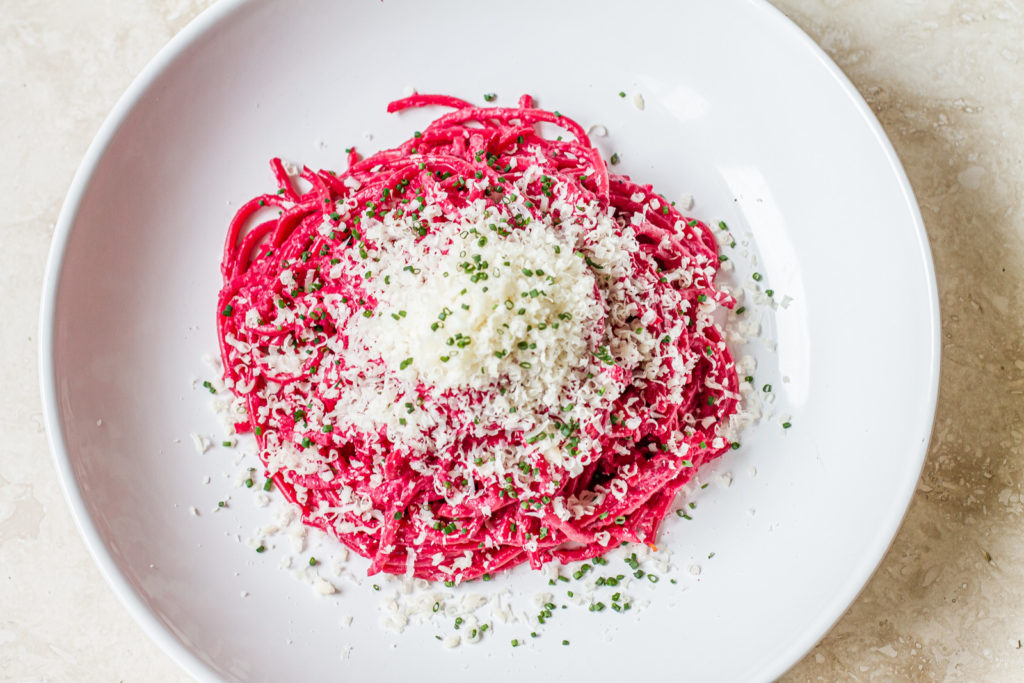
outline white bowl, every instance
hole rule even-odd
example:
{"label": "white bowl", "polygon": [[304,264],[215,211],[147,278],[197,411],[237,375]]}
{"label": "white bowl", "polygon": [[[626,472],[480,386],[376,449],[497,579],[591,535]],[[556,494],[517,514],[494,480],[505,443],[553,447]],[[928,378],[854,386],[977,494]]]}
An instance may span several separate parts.
{"label": "white bowl", "polygon": [[[46,278],[42,317],[42,386],[53,453],[69,504],[101,570],[138,622],[180,664],[198,678],[293,680],[314,676],[348,680],[471,679],[512,680],[569,675],[601,681],[641,673],[693,680],[765,680],[783,673],[822,636],[863,587],[898,529],[925,457],[938,388],[939,328],[936,286],[925,233],[908,181],[879,124],[843,75],[809,39],[769,5],[759,1],[599,3],[522,2],[492,7],[453,0],[438,4],[267,0],[218,4],[183,31],[155,58],[116,106],[83,160],[59,219]],[[220,248],[227,223],[239,203],[272,187],[266,161],[277,154],[313,166],[341,169],[349,145],[369,151],[396,143],[434,114],[423,111],[389,117],[383,107],[409,86],[478,100],[492,90],[508,105],[525,91],[586,124],[602,123],[612,134],[600,144],[620,154],[624,171],[671,196],[695,195],[694,215],[747,231],[771,286],[793,304],[766,319],[766,334],[778,340],[778,355],[763,353],[759,376],[771,382],[794,427],[761,426],[717,467],[735,482],[702,491],[694,522],[672,521],[660,543],[673,550],[685,578],[651,593],[652,606],[633,617],[567,613],[550,634],[513,650],[507,641],[526,632],[505,626],[485,644],[446,651],[423,628],[395,637],[377,631],[374,591],[347,584],[339,595],[321,598],[234,539],[267,519],[219,474],[235,467],[226,448],[198,456],[189,442],[189,432],[218,433],[216,422],[190,381],[210,374],[199,358],[215,350],[214,322]],[[517,591],[534,590],[538,576],[522,571],[505,580]],[[350,630],[337,624],[343,613],[357,616]],[[230,492],[230,509],[209,513]]]}

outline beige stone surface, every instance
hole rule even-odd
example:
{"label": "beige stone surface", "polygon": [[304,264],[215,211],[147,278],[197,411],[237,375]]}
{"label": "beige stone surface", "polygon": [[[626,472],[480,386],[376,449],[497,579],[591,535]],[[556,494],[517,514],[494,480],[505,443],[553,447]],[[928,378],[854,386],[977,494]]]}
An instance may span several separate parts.
{"label": "beige stone surface", "polygon": [[[786,676],[786,680],[1024,680],[1024,490],[1024,420],[1024,301],[1021,282],[1024,271],[1024,106],[1024,4],[1019,0],[777,0],[777,4],[829,52],[867,99],[895,145],[920,201],[935,256],[943,316],[943,375],[935,433],[929,457],[906,522],[874,579],[829,635]],[[155,52],[207,4],[207,0],[0,1],[0,188],[0,434],[0,680],[182,680],[185,676],[135,625],[97,572],[71,520],[50,461],[42,425],[36,365],[38,298],[52,227],[71,177],[91,138],[121,92]]]}
{"label": "beige stone surface", "polygon": [[1022,291],[1024,220],[1024,111],[1021,87],[1024,83],[1024,4],[1003,0],[863,2],[787,0],[776,3],[822,45],[850,77],[879,118],[901,158],[915,190],[927,226],[936,265],[942,315],[943,366],[939,404],[931,448],[918,489],[900,534],[866,590],[823,642],[789,674],[790,680],[1024,680],[1024,535],[1022,529],[1024,457],[1022,453],[1024,369],[1021,341],[1024,322]]}

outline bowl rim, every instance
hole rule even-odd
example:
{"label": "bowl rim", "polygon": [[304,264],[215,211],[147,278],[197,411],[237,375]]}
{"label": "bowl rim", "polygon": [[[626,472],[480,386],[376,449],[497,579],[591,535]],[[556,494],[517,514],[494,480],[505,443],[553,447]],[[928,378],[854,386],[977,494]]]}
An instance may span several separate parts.
{"label": "bowl rim", "polygon": [[[81,537],[104,579],[139,626],[183,670],[197,680],[217,680],[219,675],[154,614],[119,569],[87,511],[83,492],[74,476],[57,398],[54,350],[54,319],[68,241],[83,199],[97,167],[124,121],[155,81],[180,55],[198,41],[206,32],[254,0],[220,0],[193,19],[155,54],[117,101],[92,140],[74,176],[56,222],[43,280],[39,324],[39,373],[44,422],[51,454],[64,496]],[[900,186],[901,193],[909,209],[929,291],[927,318],[930,325],[930,378],[923,400],[930,414],[916,453],[917,477],[908,479],[884,516],[884,529],[861,555],[845,586],[832,597],[828,604],[762,671],[766,680],[777,679],[809,652],[830,630],[867,585],[881,563],[902,526],[929,449],[938,397],[941,359],[940,308],[933,260],[921,212],[906,173],[882,126],[854,85],[819,45],[781,11],[764,0],[743,0],[755,12],[761,12],[761,21],[776,23],[795,43],[805,49],[830,74],[874,136]]]}
{"label": "bowl rim", "polygon": [[220,0],[194,18],[156,53],[118,99],[93,138],[73,178],[57,219],[44,274],[39,321],[39,369],[44,422],[52,458],[64,497],[70,509],[76,526],[92,558],[109,586],[138,625],[175,663],[196,680],[217,680],[216,673],[151,612],[135,589],[119,569],[86,509],[85,498],[72,470],[69,450],[62,427],[61,414],[57,399],[54,348],[54,324],[57,300],[68,241],[82,201],[95,171],[121,126],[139,101],[165,69],[212,27],[246,4],[249,0]]}

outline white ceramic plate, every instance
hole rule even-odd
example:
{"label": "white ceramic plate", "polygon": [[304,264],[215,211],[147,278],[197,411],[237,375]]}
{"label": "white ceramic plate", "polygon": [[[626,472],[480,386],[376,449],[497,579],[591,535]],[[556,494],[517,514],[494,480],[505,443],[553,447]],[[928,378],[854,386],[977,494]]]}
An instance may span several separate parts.
{"label": "white ceramic plate", "polygon": [[[46,279],[42,316],[42,382],[51,447],[71,507],[97,563],[133,615],[175,660],[198,678],[266,679],[409,680],[556,680],[556,675],[601,681],[660,674],[688,680],[765,680],[781,674],[816,642],[857,595],[893,539],[919,475],[932,424],[939,365],[938,307],[929,250],[916,204],[899,162],[875,119],[842,74],[810,40],[769,5],[758,1],[599,3],[445,3],[265,0],[221,3],[183,31],[153,61],[120,101],[87,153],[60,217]],[[341,168],[349,144],[370,151],[396,142],[424,124],[431,111],[387,116],[383,106],[409,86],[478,100],[492,90],[508,105],[525,91],[586,124],[603,123],[612,134],[600,144],[621,154],[623,170],[674,197],[694,194],[696,216],[727,222],[751,238],[750,250],[776,292],[792,296],[792,305],[764,318],[767,337],[778,339],[778,355],[761,351],[760,370],[795,425],[784,436],[776,424],[755,429],[717,468],[735,481],[701,491],[694,522],[672,521],[660,543],[673,551],[681,579],[650,592],[651,607],[628,617],[569,610],[538,640],[526,639],[528,629],[501,625],[485,644],[444,651],[426,626],[397,637],[377,631],[373,590],[348,584],[325,600],[234,539],[267,519],[220,475],[234,466],[226,448],[198,456],[187,439],[190,432],[219,433],[205,400],[189,383],[208,374],[199,357],[215,351],[214,322],[220,248],[226,224],[240,202],[273,186],[266,162],[275,154],[313,166]],[[535,591],[539,577],[523,571],[506,580],[517,591]],[[229,511],[208,512],[230,494]],[[338,620],[349,613],[357,619],[348,630]],[[634,92],[643,94],[645,110],[633,106]],[[511,649],[512,636],[530,641]]]}

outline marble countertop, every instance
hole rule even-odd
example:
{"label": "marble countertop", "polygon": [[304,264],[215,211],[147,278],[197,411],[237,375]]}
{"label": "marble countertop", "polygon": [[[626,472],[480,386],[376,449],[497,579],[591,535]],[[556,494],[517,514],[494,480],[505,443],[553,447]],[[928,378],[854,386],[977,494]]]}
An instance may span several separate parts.
{"label": "marble countertop", "polygon": [[[891,138],[917,194],[932,244],[942,309],[943,370],[932,448],[904,525],[874,578],[828,636],[788,673],[786,680],[1019,680],[1024,669],[1024,490],[1024,296],[1024,105],[1024,7],[1019,0],[776,0],[776,4],[824,47],[862,93]],[[205,0],[97,0],[6,3],[0,25],[0,140],[7,162],[0,167],[0,295],[0,424],[5,435],[0,448],[0,680],[188,680],[135,624],[94,567],[62,498],[43,429],[37,374],[37,320],[42,274],[56,216],[78,162],[115,100],[156,51],[209,3]]]}

